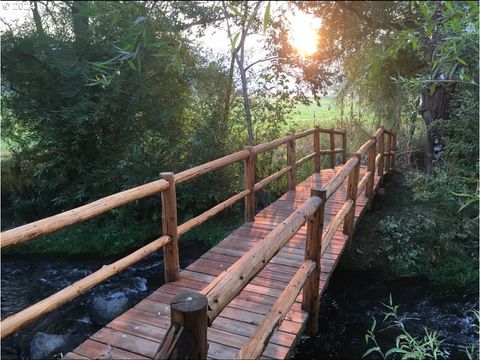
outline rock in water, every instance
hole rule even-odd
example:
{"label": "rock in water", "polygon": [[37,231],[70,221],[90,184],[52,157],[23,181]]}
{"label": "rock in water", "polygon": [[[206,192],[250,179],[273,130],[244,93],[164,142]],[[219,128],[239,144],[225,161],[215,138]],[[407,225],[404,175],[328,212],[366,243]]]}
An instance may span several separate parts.
{"label": "rock in water", "polygon": [[50,334],[39,332],[34,335],[30,344],[30,353],[31,359],[44,359],[61,352],[65,353],[69,351],[71,347],[71,338],[67,335]]}
{"label": "rock in water", "polygon": [[124,294],[115,293],[107,296],[96,296],[90,304],[89,303],[88,309],[90,313],[93,320],[97,323],[101,325],[105,325],[118,316],[124,312],[129,308],[129,301],[128,297]]}

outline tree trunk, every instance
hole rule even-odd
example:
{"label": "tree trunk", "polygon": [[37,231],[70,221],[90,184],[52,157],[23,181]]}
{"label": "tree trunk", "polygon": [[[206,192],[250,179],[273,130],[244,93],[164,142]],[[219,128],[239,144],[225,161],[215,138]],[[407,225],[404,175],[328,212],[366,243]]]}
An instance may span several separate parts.
{"label": "tree trunk", "polygon": [[33,17],[37,33],[40,36],[44,36],[45,34],[38,9],[38,5],[36,1],[30,1],[31,5],[33,5],[32,9]]}
{"label": "tree trunk", "polygon": [[229,118],[229,114],[231,101],[231,96],[233,88],[233,79],[235,60],[236,53],[232,51],[232,54],[229,71],[226,87],[224,110],[223,119],[224,123],[227,123]]}
{"label": "tree trunk", "polygon": [[242,85],[243,101],[247,131],[248,135],[248,142],[250,146],[254,146],[254,141],[253,126],[250,105],[248,90],[248,85],[245,71],[243,61],[237,58],[237,62],[240,72]]}
{"label": "tree trunk", "polygon": [[[450,89],[443,85],[437,85],[432,95],[430,89],[430,84],[427,84],[421,89],[422,103],[420,111],[426,127],[427,139],[425,158],[425,171],[429,174],[432,170],[434,162],[438,160],[438,152],[441,147],[441,135],[438,128],[437,120],[442,119],[449,119],[448,106],[450,93]],[[436,153],[436,146],[438,150]]]}
{"label": "tree trunk", "polygon": [[75,42],[77,47],[80,51],[80,55],[85,49],[85,46],[87,46],[89,41],[88,34],[89,25],[88,20],[88,16],[84,15],[85,11],[84,10],[82,14],[82,9],[86,9],[88,2],[80,1],[73,1],[71,7],[72,20],[73,30],[75,37]]}

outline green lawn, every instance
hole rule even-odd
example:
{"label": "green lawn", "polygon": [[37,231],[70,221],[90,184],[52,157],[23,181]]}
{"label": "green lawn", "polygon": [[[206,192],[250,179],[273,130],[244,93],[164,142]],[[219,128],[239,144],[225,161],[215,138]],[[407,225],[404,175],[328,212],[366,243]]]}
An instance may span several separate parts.
{"label": "green lawn", "polygon": [[334,97],[326,97],[321,100],[319,105],[314,101],[309,105],[298,104],[293,117],[290,122],[291,125],[298,125],[301,127],[308,127],[316,125],[324,127],[331,127],[336,124],[340,117],[340,110],[336,102]]}

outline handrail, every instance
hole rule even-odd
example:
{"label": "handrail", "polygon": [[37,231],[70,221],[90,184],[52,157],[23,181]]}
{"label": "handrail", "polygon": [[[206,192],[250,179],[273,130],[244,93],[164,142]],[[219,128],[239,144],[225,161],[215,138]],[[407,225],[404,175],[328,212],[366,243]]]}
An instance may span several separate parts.
{"label": "handrail", "polygon": [[264,349],[266,340],[268,339],[273,329],[286,315],[295,301],[295,300],[313,272],[318,266],[315,261],[310,260],[306,260],[299,268],[287,286],[283,291],[270,310],[258,326],[250,337],[247,343],[243,346],[238,354],[237,353],[236,359],[257,359],[262,353]]}
{"label": "handrail", "polygon": [[251,249],[219,276],[219,280],[206,294],[208,301],[208,314],[210,324],[228,304],[249,282],[273,257],[291,238],[306,222],[315,212],[323,201],[318,196],[312,196],[284,221],[276,227],[260,242],[255,245]]}
{"label": "handrail", "polygon": [[237,152],[223,157],[194,167],[183,171],[174,175],[175,183],[178,184],[194,178],[198,176],[231,164],[241,160],[245,159],[249,156],[249,152],[246,150],[242,150]]}
{"label": "handrail", "polygon": [[[226,271],[216,278],[206,291],[209,306],[208,315],[210,323],[229,302],[246,284],[314,214],[322,213],[325,202],[339,187],[348,176],[348,184],[347,199],[342,208],[331,222],[326,231],[323,252],[340,225],[344,221],[344,232],[351,239],[356,198],[365,188],[369,203],[371,200],[374,174],[377,169],[381,180],[384,173],[384,157],[387,157],[386,172],[394,168],[396,141],[396,134],[381,127],[372,139],[363,144],[355,155],[346,162],[346,131],[315,127],[309,130],[245,149],[176,174],[162,173],[165,178],[114,194],[74,209],[28,224],[1,233],[1,248],[15,245],[84,221],[110,210],[136,200],[158,193],[162,193],[162,220],[164,235],[129,255],[97,271],[43,300],[1,321],[2,339],[24,326],[55,309],[117,273],[149,254],[164,246],[177,251],[164,251],[165,259],[178,268],[178,237],[201,224],[224,209],[245,197],[247,205],[251,207],[254,193],[286,173],[289,173],[289,190],[295,189],[295,168],[309,160],[315,159],[315,170],[320,171],[320,155],[331,155],[332,168],[334,164],[334,154],[343,152],[344,164],[330,181],[266,237]],[[249,165],[251,170],[245,172],[245,184],[251,184],[244,190],[181,225],[177,226],[175,185],[241,160],[246,160],[246,170]],[[255,156],[283,144],[287,144],[288,166],[255,184],[254,177]],[[314,134],[314,152],[297,161],[295,157],[295,139]],[[368,171],[359,183],[358,178],[360,159],[368,150],[369,158]],[[330,150],[320,150],[319,133],[330,133]],[[343,149],[334,149],[334,135],[342,135]],[[385,133],[388,137],[386,149],[384,138]],[[314,237],[322,235],[307,235],[307,240]],[[313,230],[309,223],[309,234],[318,230]],[[378,156],[375,145],[378,144]],[[322,223],[317,219],[316,224]]]}
{"label": "handrail", "polygon": [[330,198],[333,193],[337,190],[353,169],[359,162],[358,158],[352,157],[344,164],[338,173],[327,182],[324,187],[327,191],[327,199]]}
{"label": "handrail", "polygon": [[105,265],[100,269],[63,289],[56,293],[1,321],[1,339],[6,337],[37,319],[51,312],[67,302],[77,297],[93,287],[101,283],[136,262],[137,262],[167,244],[171,239],[167,236],[163,236],[119,260],[109,265]]}
{"label": "handrail", "polygon": [[59,214],[8,230],[1,233],[1,248],[19,244],[79,223],[131,202],[160,192],[164,190],[168,187],[168,182],[164,180],[158,180],[99,199],[93,202]]}

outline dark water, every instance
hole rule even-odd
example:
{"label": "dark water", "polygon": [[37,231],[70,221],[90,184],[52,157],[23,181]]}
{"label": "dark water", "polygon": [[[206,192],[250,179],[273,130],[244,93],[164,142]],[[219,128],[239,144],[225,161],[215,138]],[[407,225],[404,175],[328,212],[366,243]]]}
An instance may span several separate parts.
{"label": "dark water", "polygon": [[[378,275],[337,270],[321,303],[320,332],[318,336],[310,338],[304,337],[295,350],[295,359],[360,359],[367,348],[364,339],[365,332],[371,325],[373,315],[380,321],[384,309],[379,302],[386,300],[391,292],[395,304],[400,305],[401,315],[420,319],[406,321],[407,327],[415,333],[421,334],[423,324],[438,331],[439,337],[444,339],[445,357],[453,359],[467,358],[461,350],[475,342],[477,336],[474,326],[475,318],[468,310],[478,308],[478,289],[446,289],[433,285],[422,279],[397,279],[392,281],[382,280]],[[101,327],[95,324],[88,311],[88,305],[95,296],[125,294],[131,301],[132,305],[145,297],[163,283],[163,264],[161,252],[150,256],[101,285],[3,341],[1,351],[2,359],[29,358],[29,347],[32,336],[39,331],[51,334],[69,334],[72,349]],[[1,314],[4,318],[38,301],[96,270],[102,265],[115,260],[75,258],[35,257],[2,257],[1,271],[2,299]],[[181,246],[181,266],[185,267],[206,250],[197,244],[189,246]],[[380,333],[381,344],[392,345],[398,330]],[[59,358],[60,354],[53,356]]]}
{"label": "dark water", "polygon": [[[1,344],[1,359],[28,359],[30,344],[33,335],[39,331],[50,334],[60,334],[69,336],[72,349],[78,345],[102,327],[93,321],[88,309],[90,304],[95,297],[99,296],[103,298],[107,297],[126,296],[132,306],[144,298],[164,283],[163,270],[163,256],[161,251],[149,256],[81,296],[63,306],[20,331],[6,338]],[[1,271],[1,315],[3,319],[39,301],[97,270],[103,265],[111,263],[117,259],[72,257],[68,258],[51,256],[46,257],[14,256],[2,256]],[[183,269],[209,249],[199,243],[180,245],[180,265]],[[60,358],[61,354],[57,354],[53,357]]]}
{"label": "dark water", "polygon": [[[361,359],[363,355],[373,344],[366,345],[365,334],[372,325],[372,316],[377,319],[377,339],[384,352],[395,346],[395,338],[401,333],[398,328],[381,331],[388,326],[383,320],[386,309],[380,302],[388,303],[391,293],[394,304],[399,306],[398,311],[409,333],[423,338],[425,325],[429,330],[437,330],[438,338],[444,341],[441,346],[445,359],[467,359],[464,349],[475,344],[478,350],[477,318],[470,310],[478,310],[478,289],[450,288],[435,285],[422,278],[401,278],[393,280],[383,280],[379,274],[362,272],[344,271],[337,269],[332,278],[326,293],[322,296],[319,323],[319,335],[312,337],[303,337],[295,350],[294,359]],[[368,359],[382,358],[371,354]]]}

